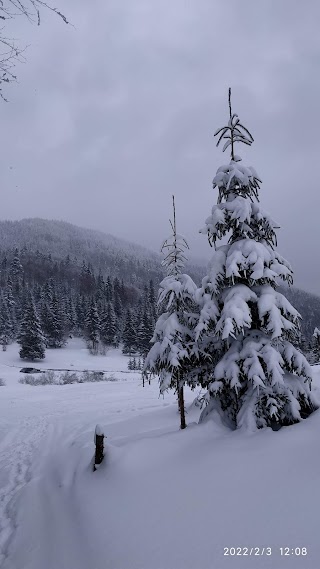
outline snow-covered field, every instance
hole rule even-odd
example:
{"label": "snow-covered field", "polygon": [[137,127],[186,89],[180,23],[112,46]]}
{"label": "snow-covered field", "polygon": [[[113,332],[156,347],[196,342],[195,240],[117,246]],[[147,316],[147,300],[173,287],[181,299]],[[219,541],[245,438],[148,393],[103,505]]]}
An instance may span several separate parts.
{"label": "snow-covered field", "polygon": [[[0,376],[7,384],[0,389],[0,565],[4,569],[257,569],[318,569],[320,565],[320,411],[301,424],[273,432],[269,429],[253,434],[227,431],[218,421],[197,425],[199,409],[191,405],[196,393],[186,392],[188,429],[181,432],[174,394],[159,398],[157,381],[143,387],[138,373],[126,373],[127,359],[116,350],[112,350],[105,356],[90,356],[80,340],[72,340],[67,348],[47,351],[46,359],[34,367],[109,370],[121,381],[67,385],[31,386],[19,384],[21,363],[16,345],[10,346],[6,352],[0,352]],[[94,474],[91,467],[94,428],[98,422],[106,433],[106,460]],[[241,555],[224,555],[224,548],[244,548]],[[307,547],[307,555],[292,555],[292,549]],[[280,547],[289,548],[290,556],[280,556]],[[315,369],[317,383],[320,368]]]}

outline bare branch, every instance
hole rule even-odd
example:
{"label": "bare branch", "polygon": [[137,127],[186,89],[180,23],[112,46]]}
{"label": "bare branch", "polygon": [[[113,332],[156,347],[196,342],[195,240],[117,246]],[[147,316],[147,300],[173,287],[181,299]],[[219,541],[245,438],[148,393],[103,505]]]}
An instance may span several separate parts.
{"label": "bare branch", "polygon": [[[70,23],[61,11],[47,3],[41,0],[0,0],[0,19],[5,22],[9,20],[13,20],[20,16],[27,18],[30,22],[40,25],[40,9],[47,9],[56,14],[66,24]],[[4,31],[4,27],[0,31],[0,98],[7,102],[7,100],[3,94],[3,85],[17,80],[17,76],[13,74],[12,70],[18,62],[21,63],[26,61],[22,55],[26,48],[22,48],[16,45],[16,40],[12,38],[6,38]]]}

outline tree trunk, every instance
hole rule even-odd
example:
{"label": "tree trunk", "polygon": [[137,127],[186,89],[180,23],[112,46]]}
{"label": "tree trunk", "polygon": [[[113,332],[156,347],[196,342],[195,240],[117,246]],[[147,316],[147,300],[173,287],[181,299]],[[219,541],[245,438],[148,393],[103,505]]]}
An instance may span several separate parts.
{"label": "tree trunk", "polygon": [[180,414],[180,427],[181,429],[185,429],[186,427],[185,412],[184,401],[184,394],[183,385],[179,386],[178,387],[178,402]]}

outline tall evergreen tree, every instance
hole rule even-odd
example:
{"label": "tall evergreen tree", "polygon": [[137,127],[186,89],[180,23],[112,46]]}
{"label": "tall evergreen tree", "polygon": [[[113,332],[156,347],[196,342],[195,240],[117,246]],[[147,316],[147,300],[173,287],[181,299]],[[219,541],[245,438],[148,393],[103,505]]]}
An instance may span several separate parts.
{"label": "tall evergreen tree", "polygon": [[136,349],[136,331],[134,327],[132,315],[130,310],[128,310],[126,316],[124,327],[123,336],[123,353],[131,355]]}
{"label": "tall evergreen tree", "polygon": [[75,333],[77,328],[77,315],[73,297],[71,293],[68,299],[67,300],[66,308],[67,308],[66,312],[67,326],[68,333]]}
{"label": "tall evergreen tree", "polygon": [[100,271],[97,278],[96,285],[96,294],[95,296],[97,304],[105,299],[106,290],[106,286],[101,271]]}
{"label": "tall evergreen tree", "polygon": [[48,338],[49,343],[49,347],[57,348],[62,347],[65,343],[65,339],[64,320],[57,295],[54,292],[51,302],[49,306],[51,319],[50,324],[50,332]]}
{"label": "tall evergreen tree", "polygon": [[80,293],[83,294],[93,294],[95,286],[95,278],[93,272],[92,267],[89,263],[87,266],[85,262],[83,262],[80,275]]}
{"label": "tall evergreen tree", "polygon": [[153,344],[145,360],[143,373],[150,372],[159,375],[160,391],[162,393],[171,387],[177,391],[180,416],[180,429],[186,428],[183,386],[189,382],[189,374],[191,363],[191,355],[193,343],[193,328],[196,316],[194,312],[195,308],[194,297],[196,286],[190,276],[181,272],[186,259],[185,251],[188,247],[186,240],[176,232],[176,226],[175,205],[173,196],[173,203],[174,219],[171,223],[172,235],[163,243],[162,252],[166,251],[166,255],[162,263],[166,270],[167,275],[159,285],[158,305],[161,314],[157,321],[152,339]]}
{"label": "tall evergreen tree", "polygon": [[42,289],[42,302],[47,302],[49,305],[52,301],[54,288],[54,284],[53,279],[50,278],[44,285]]}
{"label": "tall evergreen tree", "polygon": [[3,351],[5,351],[7,346],[12,340],[14,336],[15,331],[15,327],[6,298],[2,295],[0,305],[0,343],[3,347]]}
{"label": "tall evergreen tree", "polygon": [[113,288],[110,276],[108,276],[106,282],[105,293],[107,302],[113,302]]}
{"label": "tall evergreen tree", "polygon": [[319,363],[320,361],[320,330],[316,327],[314,330],[313,335],[311,348],[312,358],[312,363]]}
{"label": "tall evergreen tree", "polygon": [[7,281],[8,265],[8,260],[5,254],[2,260],[1,259],[0,270],[0,283],[1,287],[4,287]]}
{"label": "tall evergreen tree", "polygon": [[86,322],[86,336],[90,346],[94,352],[97,350],[99,344],[100,334],[100,321],[96,305],[94,298],[92,298],[90,304],[87,315]]}
{"label": "tall evergreen tree", "polygon": [[156,298],[153,280],[151,279],[149,282],[149,287],[148,296],[150,311],[153,320],[155,321],[157,316],[157,307]]}
{"label": "tall evergreen tree", "polygon": [[144,313],[141,316],[136,335],[136,342],[139,353],[145,356],[149,352],[150,348],[150,343],[153,336],[154,327],[155,323],[152,317],[145,307]]}
{"label": "tall evergreen tree", "polygon": [[39,319],[31,293],[30,293],[26,300],[24,308],[24,314],[18,338],[18,342],[22,348],[19,350],[20,358],[34,361],[32,360],[43,359],[45,356],[45,339],[41,327],[40,319]]}
{"label": "tall evergreen tree", "polygon": [[50,336],[51,324],[52,318],[51,311],[47,302],[42,295],[42,297],[41,301],[39,305],[39,314],[41,325],[41,327],[45,340],[46,347],[49,347],[48,337]]}
{"label": "tall evergreen tree", "polygon": [[101,329],[100,333],[101,339],[104,345],[108,346],[109,345],[115,347],[118,345],[117,337],[117,333],[116,316],[111,302],[108,303],[101,316]]}
{"label": "tall evergreen tree", "polygon": [[77,319],[77,332],[79,335],[84,328],[86,312],[86,308],[84,305],[84,298],[79,294],[76,299],[75,308]]}
{"label": "tall evergreen tree", "polygon": [[19,252],[20,251],[16,248],[14,253],[14,257],[11,263],[9,273],[13,288],[14,294],[19,295],[21,291],[22,282],[24,273],[22,265],[20,261]]}
{"label": "tall evergreen tree", "polygon": [[17,313],[16,308],[16,302],[14,298],[13,291],[12,282],[10,276],[8,276],[7,282],[4,290],[3,297],[7,307],[9,314],[10,319],[12,326],[12,330],[11,334],[13,339],[16,335],[18,330]]}
{"label": "tall evergreen tree", "polygon": [[[261,181],[253,168],[242,165],[241,158],[235,154],[235,143],[253,144],[253,137],[231,110],[231,90],[229,90],[229,123],[217,131],[218,143],[225,141],[223,150],[230,149],[231,153],[230,163],[219,168],[213,182],[213,188],[218,188],[218,202],[213,208],[202,232],[207,234],[210,245],[214,244],[215,248],[209,273],[203,280],[201,289],[196,292],[201,311],[196,329],[198,349],[212,358],[204,377],[208,390],[206,397],[207,405],[203,412],[202,419],[215,409],[231,428],[245,427],[252,429],[268,426],[287,425],[300,421],[316,408],[317,402],[311,387],[312,379],[311,369],[305,358],[291,343],[299,326],[299,313],[277,289],[277,280],[281,279],[291,285],[293,272],[289,263],[275,251],[277,225],[258,203],[258,194]],[[216,248],[216,241],[230,234],[228,243]]]}
{"label": "tall evergreen tree", "polygon": [[113,304],[116,316],[118,320],[119,321],[120,321],[123,315],[123,308],[120,293],[118,289],[115,289],[114,294],[114,302]]}
{"label": "tall evergreen tree", "polygon": [[40,299],[38,304],[40,315],[42,329],[46,340],[46,347],[51,348],[61,348],[65,343],[65,320],[67,316],[65,313],[66,311],[64,291],[58,288],[56,293],[54,283],[51,278],[43,287],[40,294]]}

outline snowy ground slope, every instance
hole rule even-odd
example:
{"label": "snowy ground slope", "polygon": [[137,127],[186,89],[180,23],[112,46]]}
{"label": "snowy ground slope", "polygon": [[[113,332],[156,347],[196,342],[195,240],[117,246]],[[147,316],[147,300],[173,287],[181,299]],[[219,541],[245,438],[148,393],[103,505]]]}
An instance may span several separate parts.
{"label": "snowy ground slope", "polygon": [[[32,386],[18,384],[20,363],[16,346],[11,346],[6,353],[0,352],[0,375],[8,384],[0,389],[0,566],[4,569],[217,569],[232,568],[317,569],[320,564],[319,522],[320,516],[320,412],[300,424],[274,432],[266,430],[253,435],[227,432],[218,421],[196,426],[199,410],[192,406],[187,416],[189,427],[184,432],[178,431],[178,418],[174,395],[158,398],[157,382],[143,389],[138,374],[118,375],[126,381],[58,386]],[[50,351],[45,361],[35,367],[73,367],[77,369],[126,369],[127,358],[114,351],[105,357],[92,357],[73,341],[67,349]],[[96,423],[100,423],[106,432],[106,459],[97,472],[92,473],[90,463],[93,453],[93,433]],[[224,547],[272,547],[272,556],[223,556]],[[281,558],[279,547],[308,547],[308,556]],[[186,398],[189,406],[195,395],[188,391]],[[319,383],[320,367],[314,372]]]}

